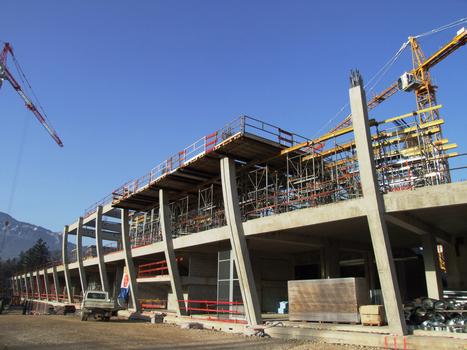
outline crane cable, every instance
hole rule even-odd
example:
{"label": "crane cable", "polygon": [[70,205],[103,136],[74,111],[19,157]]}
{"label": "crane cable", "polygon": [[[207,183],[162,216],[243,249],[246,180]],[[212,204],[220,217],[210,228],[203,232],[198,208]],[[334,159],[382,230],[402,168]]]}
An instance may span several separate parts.
{"label": "crane cable", "polygon": [[[364,86],[365,89],[373,90],[379,82],[386,74],[398,59],[402,53],[407,47],[410,42],[406,41],[401,46],[397,52],[392,56],[390,60],[385,63],[373,76]],[[314,138],[319,135],[320,135],[324,128],[331,123],[349,106],[348,102],[341,107],[339,111],[320,128],[316,133]],[[372,85],[373,80],[374,82]]]}
{"label": "crane cable", "polygon": [[[408,40],[403,43],[399,49],[383,67],[372,77],[364,87],[365,89],[370,85],[373,80],[375,80],[372,86],[367,88],[372,91],[394,64],[409,44]],[[467,17],[465,17],[450,23],[415,36],[412,37],[416,38],[420,38],[441,32],[456,26],[460,24],[467,23]],[[349,105],[349,102],[345,103],[333,117],[323,124],[323,125],[315,134],[314,138],[320,135],[324,129],[336,119]],[[380,75],[378,79],[378,75]]]}
{"label": "crane cable", "polygon": [[[14,169],[12,183],[6,211],[7,215],[11,216],[19,178],[21,169],[27,132],[28,130],[30,118],[25,114],[23,127],[21,132],[19,148]],[[11,55],[14,63],[17,70],[20,74],[20,78],[24,86],[28,86],[40,108],[43,109],[23,71],[20,66],[14,55]],[[3,236],[0,242],[0,252],[3,252],[6,242],[6,237],[10,228],[10,222],[7,218],[3,224]],[[2,39],[0,42],[5,43]]]}
{"label": "crane cable", "polygon": [[451,28],[456,26],[460,24],[467,23],[467,17],[465,17],[445,25],[426,32],[415,36],[413,37],[416,38],[416,39],[430,35],[435,34],[440,32]]}
{"label": "crane cable", "polygon": [[[29,116],[25,114],[24,123],[22,130],[20,139],[20,143],[15,165],[10,193],[8,201],[6,213],[11,216],[19,178],[23,159],[24,151],[28,129],[30,124],[30,120]],[[6,241],[6,237],[10,227],[10,223],[8,219],[3,223],[4,234],[0,243],[0,252],[2,252],[4,248]]]}

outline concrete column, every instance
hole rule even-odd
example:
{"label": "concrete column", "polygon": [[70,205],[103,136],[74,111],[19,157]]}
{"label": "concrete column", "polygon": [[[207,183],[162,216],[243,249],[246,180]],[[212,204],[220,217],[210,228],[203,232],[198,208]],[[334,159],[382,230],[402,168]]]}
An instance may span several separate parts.
{"label": "concrete column", "polygon": [[374,260],[372,255],[371,252],[367,252],[363,253],[363,255],[364,260],[365,264],[365,275],[370,290],[374,290],[376,288],[375,285],[375,273],[374,269],[373,260]]}
{"label": "concrete column", "polygon": [[36,270],[36,280],[38,295],[38,299],[42,299],[42,285],[40,276],[39,271],[40,270]]}
{"label": "concrete column", "polygon": [[22,290],[19,276],[15,276],[15,284],[16,292],[20,297],[22,294]]}
{"label": "concrete column", "polygon": [[12,276],[10,279],[11,287],[12,291],[12,295],[15,296],[17,294],[16,291],[16,283],[15,276]]}
{"label": "concrete column", "polygon": [[335,242],[328,241],[324,248],[324,262],[325,278],[336,278],[340,277],[340,270],[339,251],[338,247]]}
{"label": "concrete column", "polygon": [[121,209],[122,241],[123,249],[124,251],[125,263],[128,272],[130,285],[130,294],[132,303],[134,308],[136,312],[140,312],[140,306],[138,302],[138,288],[136,280],[136,274],[134,264],[132,257],[131,246],[130,242],[129,229],[129,213],[128,209]]}
{"label": "concrete column", "polygon": [[235,165],[234,161],[228,158],[224,158],[220,160],[223,196],[225,215],[230,235],[230,242],[234,256],[237,273],[247,320],[250,325],[257,325],[262,323],[261,315],[261,311],[250,260],[249,253],[241,219],[236,180]]}
{"label": "concrete column", "polygon": [[23,295],[22,281],[21,276],[17,275],[16,278],[16,285],[17,291],[20,297],[24,296]]}
{"label": "concrete column", "polygon": [[349,92],[355,141],[357,152],[361,182],[368,223],[384,300],[386,314],[391,332],[398,335],[402,335],[407,333],[400,295],[388,233],[387,227],[384,216],[385,211],[383,199],[382,195],[380,191],[375,168],[373,148],[371,142],[367,106],[365,93],[363,87],[363,82],[358,72],[351,77],[352,86]]}
{"label": "concrete column", "polygon": [[27,295],[29,295],[29,291],[27,277],[25,273],[23,276],[23,280],[25,288],[26,296],[26,300],[29,296]]}
{"label": "concrete column", "polygon": [[170,210],[168,204],[168,199],[164,190],[160,189],[159,192],[159,214],[160,226],[164,244],[164,251],[168,269],[172,292],[175,296],[178,302],[176,304],[176,310],[177,315],[186,314],[185,302],[182,302],[182,309],[180,306],[180,300],[184,299],[179,272],[173,245],[172,234],[172,230],[170,218]]}
{"label": "concrete column", "polygon": [[320,273],[321,279],[325,279],[327,278],[326,267],[326,255],[325,257],[326,252],[325,251],[325,247],[321,247],[320,250]]}
{"label": "concrete column", "polygon": [[96,210],[95,236],[96,242],[96,247],[99,267],[99,271],[102,289],[104,291],[109,292],[108,280],[106,266],[104,260],[104,253],[102,239],[102,213],[103,209],[102,206],[98,206]]}
{"label": "concrete column", "polygon": [[68,301],[70,303],[72,302],[71,287],[71,282],[70,273],[68,267],[68,237],[69,227],[65,225],[62,240],[62,261],[64,268],[64,275]]}
{"label": "concrete column", "polygon": [[61,288],[59,280],[57,271],[56,266],[53,266],[52,269],[53,278],[55,290],[55,298],[58,303],[59,300],[59,295],[61,292]]}
{"label": "concrete column", "polygon": [[34,286],[33,273],[31,272],[29,272],[29,282],[31,290],[32,298],[33,300],[34,298],[34,293],[35,289]]}
{"label": "concrete column", "polygon": [[441,277],[441,273],[438,256],[436,239],[433,235],[429,234],[422,235],[423,252],[423,256],[427,289],[427,296],[431,298],[438,299],[442,299],[443,295],[443,290]]}
{"label": "concrete column", "polygon": [[44,283],[46,296],[46,300],[49,301],[50,289],[49,281],[48,276],[47,268],[46,268],[43,270],[44,274]]}
{"label": "concrete column", "polygon": [[447,289],[452,290],[462,290],[461,283],[462,279],[459,266],[459,261],[457,252],[456,245],[456,238],[452,237],[451,241],[444,245],[445,250],[446,254],[447,284]]}
{"label": "concrete column", "polygon": [[78,264],[78,268],[83,296],[87,289],[87,283],[85,270],[83,264],[83,248],[82,244],[83,228],[83,219],[81,216],[78,221],[78,224],[76,238],[77,260]]}

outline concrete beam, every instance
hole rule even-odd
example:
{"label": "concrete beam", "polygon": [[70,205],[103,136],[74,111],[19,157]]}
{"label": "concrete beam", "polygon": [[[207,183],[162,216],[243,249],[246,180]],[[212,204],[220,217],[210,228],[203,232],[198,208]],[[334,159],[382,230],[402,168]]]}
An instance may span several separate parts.
{"label": "concrete beam", "polygon": [[68,237],[69,227],[65,225],[62,238],[62,261],[66,287],[68,302],[70,303],[72,302],[71,287],[71,282],[70,273],[68,267]]}
{"label": "concrete beam", "polygon": [[121,234],[121,227],[120,223],[107,221],[102,221],[102,229],[105,230],[111,231],[115,233]]}
{"label": "concrete beam", "polygon": [[129,232],[129,213],[128,209],[122,209],[121,212],[122,237],[122,241],[124,253],[125,263],[127,269],[131,291],[130,294],[134,310],[140,313],[140,306],[138,302],[138,286],[136,280],[136,273],[132,256],[131,246]]}
{"label": "concrete beam", "polygon": [[102,215],[103,209],[101,205],[96,208],[96,225],[95,229],[96,243],[96,247],[101,284],[103,291],[109,292],[108,280],[106,266],[104,260],[104,253],[102,241]]}
{"label": "concrete beam", "polygon": [[386,222],[384,217],[385,213],[384,202],[383,197],[379,189],[375,166],[373,149],[371,140],[367,106],[365,93],[361,78],[358,74],[353,77],[353,85],[349,92],[353,126],[362,188],[367,219],[380,280],[388,323],[391,330],[394,334],[401,335],[407,334],[407,330],[403,313],[400,293],[389,238]]}
{"label": "concrete beam", "polygon": [[412,232],[418,235],[429,235],[434,234],[438,238],[446,242],[451,242],[451,235],[443,231],[436,227],[431,226],[416,218],[408,214],[400,213],[396,213],[392,214],[385,214],[386,221]]}
{"label": "concrete beam", "polygon": [[228,158],[222,158],[220,162],[222,187],[226,221],[229,230],[231,247],[234,258],[246,316],[249,325],[255,326],[262,323],[260,306],[256,288],[243,226],[241,219],[236,180],[235,164],[233,160]]}
{"label": "concrete beam", "polygon": [[83,296],[86,291],[87,289],[87,282],[85,270],[83,264],[83,248],[82,244],[83,228],[83,219],[81,216],[78,220],[78,224],[76,238],[76,242],[77,260],[80,279]]}
{"label": "concrete beam", "polygon": [[437,250],[437,243],[435,238],[432,234],[428,234],[423,236],[423,256],[425,271],[427,289],[428,297],[435,299],[442,299],[443,295],[443,289],[441,277],[441,272],[439,264],[439,260]]}
{"label": "concrete beam", "polygon": [[175,296],[178,302],[175,303],[177,316],[178,315],[186,314],[186,307],[184,302],[182,302],[182,307],[180,307],[180,300],[184,300],[180,276],[173,245],[173,236],[167,195],[164,189],[159,189],[159,210],[160,226],[163,239],[164,248],[164,252],[168,270],[172,292]]}

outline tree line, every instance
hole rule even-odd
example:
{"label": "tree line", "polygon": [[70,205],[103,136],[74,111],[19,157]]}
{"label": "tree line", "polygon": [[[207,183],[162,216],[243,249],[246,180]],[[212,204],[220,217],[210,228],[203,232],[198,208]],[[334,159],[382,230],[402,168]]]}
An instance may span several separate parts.
{"label": "tree line", "polygon": [[19,257],[5,260],[0,259],[0,292],[6,290],[10,285],[9,279],[16,273],[31,271],[45,265],[53,260],[56,254],[51,253],[46,242],[41,239],[39,239],[32,247],[25,251],[21,251]]}

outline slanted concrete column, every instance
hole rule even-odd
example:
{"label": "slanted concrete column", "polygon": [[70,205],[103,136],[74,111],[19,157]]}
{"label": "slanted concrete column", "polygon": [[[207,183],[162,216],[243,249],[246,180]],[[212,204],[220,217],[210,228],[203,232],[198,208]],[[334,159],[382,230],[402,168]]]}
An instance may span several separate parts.
{"label": "slanted concrete column", "polygon": [[76,244],[77,256],[78,268],[83,296],[87,289],[87,284],[86,275],[83,263],[83,248],[82,244],[83,228],[83,219],[81,216],[78,221],[78,224],[76,238]]}
{"label": "slanted concrete column", "polygon": [[59,295],[61,292],[61,288],[56,266],[53,266],[52,269],[53,280],[55,291],[55,298],[58,303],[59,300]]}
{"label": "slanted concrete column", "polygon": [[22,291],[21,287],[20,280],[19,276],[15,276],[14,279],[16,291],[16,295],[17,293],[20,297],[22,295]]}
{"label": "slanted concrete column", "polygon": [[361,182],[368,223],[384,300],[386,314],[391,332],[398,335],[402,335],[407,333],[400,295],[388,233],[387,227],[384,216],[385,211],[383,199],[382,195],[379,189],[374,160],[374,154],[370,136],[370,131],[366,99],[365,93],[363,87],[363,82],[359,73],[352,74],[351,83],[352,86],[349,92],[355,141],[357,152]]}
{"label": "slanted concrete column", "polygon": [[70,273],[68,267],[68,237],[69,227],[65,225],[62,240],[62,261],[64,268],[64,275],[68,301],[70,303],[72,302],[71,287],[71,282]]}
{"label": "slanted concrete column", "polygon": [[99,205],[96,210],[95,234],[97,255],[99,267],[99,271],[102,289],[104,291],[109,292],[108,280],[106,266],[104,260],[104,253],[102,239],[102,217],[103,207]]}
{"label": "slanted concrete column", "polygon": [[34,299],[34,290],[35,292],[34,283],[33,273],[31,272],[29,272],[29,282],[31,290],[32,299]]}
{"label": "slanted concrete column", "polygon": [[16,284],[17,290],[19,294],[20,298],[22,297],[24,293],[23,288],[22,279],[20,275],[17,275],[16,278]]}
{"label": "slanted concrete column", "polygon": [[16,276],[12,276],[10,279],[11,287],[13,295],[14,296],[18,294],[17,289],[17,283]]}
{"label": "slanted concrete column", "polygon": [[159,191],[159,214],[160,226],[164,244],[164,251],[168,269],[172,292],[175,296],[177,301],[175,310],[178,315],[186,314],[186,310],[184,302],[182,302],[182,309],[180,306],[180,300],[184,300],[180,276],[173,245],[172,234],[172,230],[170,218],[170,210],[168,204],[168,199],[165,191],[161,189]]}
{"label": "slanted concrete column", "polygon": [[136,274],[134,264],[132,257],[132,253],[131,248],[129,232],[129,213],[128,209],[121,209],[121,220],[122,230],[121,228],[123,251],[124,249],[125,265],[126,265],[129,278],[130,288],[130,294],[133,307],[135,311],[140,312],[140,306],[138,302],[138,288],[136,280]]}
{"label": "slanted concrete column", "polygon": [[10,279],[11,287],[13,295],[14,297],[17,294],[16,289],[17,291],[16,284],[16,277],[14,276],[13,275]]}
{"label": "slanted concrete column", "polygon": [[46,300],[49,301],[50,289],[49,280],[48,275],[47,268],[44,268],[43,272],[44,274],[44,284],[46,296]]}
{"label": "slanted concrete column", "polygon": [[42,299],[42,286],[41,279],[40,275],[39,270],[36,270],[36,280],[38,295],[38,299]]}
{"label": "slanted concrete column", "polygon": [[28,285],[27,276],[25,273],[23,276],[23,281],[25,289],[26,295],[26,300],[29,296],[29,290]]}
{"label": "slanted concrete column", "polygon": [[261,315],[261,311],[250,260],[249,253],[241,219],[237,189],[235,168],[235,164],[233,160],[228,158],[223,158],[220,162],[225,215],[230,235],[230,241],[235,260],[235,264],[237,273],[247,320],[249,325],[257,325],[262,323]]}
{"label": "slanted concrete column", "polygon": [[427,289],[427,296],[434,299],[442,299],[443,295],[443,290],[441,276],[441,270],[440,270],[436,239],[433,235],[429,234],[422,235],[423,252],[423,256]]}

